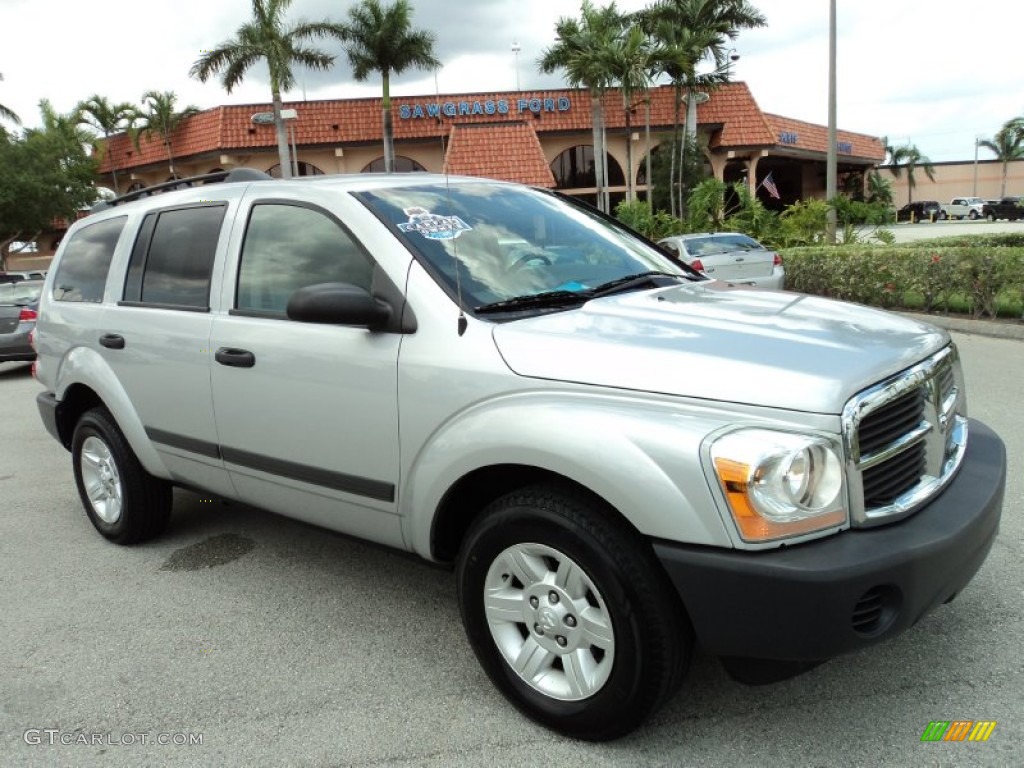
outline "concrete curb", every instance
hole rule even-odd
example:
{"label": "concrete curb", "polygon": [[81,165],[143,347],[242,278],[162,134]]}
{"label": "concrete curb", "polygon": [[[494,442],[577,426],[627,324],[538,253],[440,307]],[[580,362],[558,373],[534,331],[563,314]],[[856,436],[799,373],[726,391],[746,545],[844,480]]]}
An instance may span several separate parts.
{"label": "concrete curb", "polygon": [[999,321],[974,319],[962,317],[937,314],[909,313],[903,312],[904,316],[936,325],[950,331],[1004,339],[1024,340],[1024,321],[1018,320],[1003,320]]}

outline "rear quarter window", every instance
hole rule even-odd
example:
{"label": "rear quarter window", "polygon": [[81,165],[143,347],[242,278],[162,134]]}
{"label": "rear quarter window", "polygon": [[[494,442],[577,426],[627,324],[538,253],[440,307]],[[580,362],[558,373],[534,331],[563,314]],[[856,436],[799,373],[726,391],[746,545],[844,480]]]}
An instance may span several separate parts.
{"label": "rear quarter window", "polygon": [[115,249],[128,217],[116,217],[83,227],[72,235],[64,249],[54,280],[52,294],[55,301],[102,303],[104,288]]}

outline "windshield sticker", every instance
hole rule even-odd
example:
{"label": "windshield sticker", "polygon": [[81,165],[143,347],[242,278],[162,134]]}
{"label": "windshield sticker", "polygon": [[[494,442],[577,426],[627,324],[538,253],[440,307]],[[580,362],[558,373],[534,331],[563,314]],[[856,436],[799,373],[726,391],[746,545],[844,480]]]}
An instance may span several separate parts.
{"label": "windshield sticker", "polygon": [[398,228],[403,232],[416,232],[431,240],[451,240],[456,238],[464,232],[473,229],[457,216],[445,216],[433,214],[424,208],[415,207],[403,210],[409,218],[408,222],[398,224]]}

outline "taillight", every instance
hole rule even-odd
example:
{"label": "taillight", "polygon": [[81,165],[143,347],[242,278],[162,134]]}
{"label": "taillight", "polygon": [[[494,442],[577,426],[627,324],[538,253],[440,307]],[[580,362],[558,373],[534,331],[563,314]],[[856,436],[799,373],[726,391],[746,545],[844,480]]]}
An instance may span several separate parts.
{"label": "taillight", "polygon": [[783,261],[781,257],[778,253],[775,253],[773,257],[773,267],[783,266]]}
{"label": "taillight", "polygon": [[691,261],[689,265],[692,269],[703,272],[704,271],[704,267],[701,260],[698,258],[696,258]]}
{"label": "taillight", "polygon": [[34,322],[37,318],[37,312],[27,307],[22,307],[19,316],[19,322]]}

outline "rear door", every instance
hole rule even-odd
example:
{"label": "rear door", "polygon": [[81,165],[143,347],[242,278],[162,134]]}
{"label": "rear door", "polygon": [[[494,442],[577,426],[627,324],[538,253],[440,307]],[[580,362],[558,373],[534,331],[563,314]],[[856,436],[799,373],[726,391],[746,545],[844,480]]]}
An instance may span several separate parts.
{"label": "rear door", "polygon": [[230,204],[226,199],[195,202],[151,211],[145,215],[131,253],[121,300],[105,308],[98,340],[100,351],[114,372],[173,477],[180,482],[231,496],[230,482],[219,454],[210,385],[211,286],[216,284],[214,268]]}
{"label": "rear door", "polygon": [[224,304],[231,309],[215,316],[211,340],[215,361],[211,370],[216,419],[223,456],[239,496],[250,503],[323,526],[394,546],[402,546],[395,501],[399,469],[397,390],[397,366],[401,335],[352,327],[289,321],[285,311],[290,295],[301,286],[342,281],[371,291],[377,266],[338,217],[324,208],[291,199],[255,201],[245,206],[236,224],[232,248],[240,253],[228,274]]}

